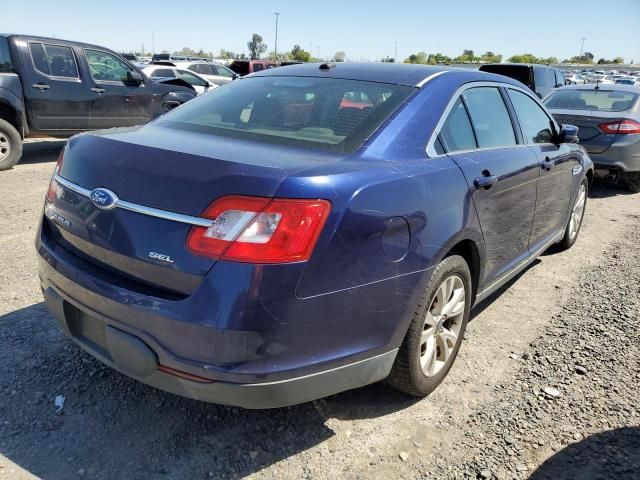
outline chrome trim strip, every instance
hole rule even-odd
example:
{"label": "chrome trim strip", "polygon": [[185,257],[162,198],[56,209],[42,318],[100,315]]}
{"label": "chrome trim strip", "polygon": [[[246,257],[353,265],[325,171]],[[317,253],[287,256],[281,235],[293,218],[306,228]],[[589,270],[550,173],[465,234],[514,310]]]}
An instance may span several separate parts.
{"label": "chrome trim strip", "polygon": [[[427,144],[426,153],[431,158],[447,154],[438,154],[435,149],[434,145],[438,135],[443,125],[457,100],[463,92],[471,88],[480,87],[490,87],[512,89],[520,92],[528,96],[546,110],[542,102],[525,89],[508,83],[483,81],[473,81],[463,85],[455,91],[443,112]],[[512,148],[519,145],[528,146],[533,144],[518,143],[514,145],[503,147],[492,147],[488,149],[501,148]],[[463,152],[474,152],[484,149],[478,148],[469,150],[449,152],[452,154],[457,154]]]}
{"label": "chrome trim strip", "polygon": [[[172,221],[203,227],[209,227],[213,224],[213,220],[186,215],[141,205],[134,203],[118,199],[115,205],[115,207],[141,214]],[[91,191],[83,187],[77,185],[62,177],[58,173],[53,177],[58,184],[83,196],[90,198]]]}
{"label": "chrome trim strip", "polygon": [[446,70],[444,70],[432,74],[428,76],[419,82],[415,85],[418,88],[420,88],[426,84],[426,83],[440,75],[448,72],[450,72]]}

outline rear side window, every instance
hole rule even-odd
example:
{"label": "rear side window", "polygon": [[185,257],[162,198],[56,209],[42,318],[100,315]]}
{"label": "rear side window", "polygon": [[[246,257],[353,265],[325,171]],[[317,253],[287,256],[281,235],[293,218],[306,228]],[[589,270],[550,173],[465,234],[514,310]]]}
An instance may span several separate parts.
{"label": "rear side window", "polygon": [[498,89],[493,87],[476,87],[465,91],[462,96],[467,107],[469,114],[477,139],[478,147],[483,148],[490,148],[511,146],[516,144],[516,139],[510,117],[507,108]]}
{"label": "rear side window", "polygon": [[[385,119],[416,90],[412,87],[360,81],[326,78],[278,77],[250,77],[240,82],[233,82],[185,104],[181,108],[167,114],[161,119],[161,124],[181,129],[262,142],[285,144],[298,147],[344,153],[350,152],[361,145],[381,124]],[[358,100],[350,103],[344,101],[350,98]]]}
{"label": "rear side window", "polygon": [[524,65],[485,65],[480,67],[481,71],[503,75],[519,81],[528,87],[532,87],[531,74],[531,67]]}
{"label": "rear side window", "polygon": [[638,100],[638,94],[634,92],[615,90],[617,91],[598,89],[587,90],[577,89],[557,90],[545,100],[545,107],[553,109],[584,110],[593,111],[620,112],[631,110]]}
{"label": "rear side window", "polygon": [[11,56],[8,43],[6,37],[0,37],[0,72],[12,72],[12,63]]}
{"label": "rear side window", "polygon": [[556,83],[554,71],[549,68],[534,68],[534,75],[535,83],[537,87],[554,87]]}
{"label": "rear side window", "polygon": [[70,47],[65,46],[36,43],[31,42],[29,46],[34,66],[39,72],[49,76],[78,79],[78,70],[74,54]]}
{"label": "rear side window", "polygon": [[227,68],[223,66],[219,65],[214,66],[217,72],[217,75],[225,77],[232,78],[233,76],[233,72]]}
{"label": "rear side window", "polygon": [[230,69],[239,75],[243,76],[248,74],[249,72],[249,62],[247,61],[235,61],[230,64]]}
{"label": "rear side window", "polygon": [[265,68],[264,67],[262,64],[258,63],[254,63],[253,66],[253,71],[256,72],[261,71]]}
{"label": "rear side window", "polygon": [[553,136],[552,121],[538,104],[527,95],[521,92],[509,88],[508,93],[522,129],[526,144],[550,143]]}
{"label": "rear side window", "polygon": [[460,97],[454,105],[441,130],[439,136],[440,142],[447,152],[473,149],[477,148],[475,137],[467,111]]}
{"label": "rear side window", "polygon": [[561,71],[557,70],[555,71],[556,81],[556,86],[560,86],[565,85],[566,81],[565,80],[564,74]]}

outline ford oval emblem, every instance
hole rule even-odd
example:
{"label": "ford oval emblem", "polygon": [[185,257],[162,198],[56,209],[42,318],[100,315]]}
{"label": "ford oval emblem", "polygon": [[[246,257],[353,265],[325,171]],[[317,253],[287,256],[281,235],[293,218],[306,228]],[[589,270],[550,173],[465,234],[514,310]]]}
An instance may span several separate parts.
{"label": "ford oval emblem", "polygon": [[98,208],[104,210],[109,210],[115,208],[118,202],[118,198],[115,193],[107,189],[103,188],[97,188],[92,190],[90,194],[90,199],[93,205]]}

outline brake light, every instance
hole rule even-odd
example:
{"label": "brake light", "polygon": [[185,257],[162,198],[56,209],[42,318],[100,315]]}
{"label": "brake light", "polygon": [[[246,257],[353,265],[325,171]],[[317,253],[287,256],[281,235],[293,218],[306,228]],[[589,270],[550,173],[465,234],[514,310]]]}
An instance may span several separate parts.
{"label": "brake light", "polygon": [[46,201],[50,203],[54,201],[56,196],[57,184],[55,180],[55,176],[60,172],[64,155],[64,148],[60,154],[57,160],[56,165],[54,169],[53,175],[50,181],[49,187],[46,196]]}
{"label": "brake light", "polygon": [[190,252],[211,258],[254,263],[284,263],[308,260],[311,254],[331,208],[331,204],[325,200],[287,199],[273,199],[258,197],[228,196],[216,201],[206,209],[202,216],[214,220],[210,228],[193,226],[187,237],[187,247]]}
{"label": "brake light", "polygon": [[599,125],[599,127],[604,133],[613,134],[636,134],[640,133],[640,123],[634,120],[629,119],[625,119]]}

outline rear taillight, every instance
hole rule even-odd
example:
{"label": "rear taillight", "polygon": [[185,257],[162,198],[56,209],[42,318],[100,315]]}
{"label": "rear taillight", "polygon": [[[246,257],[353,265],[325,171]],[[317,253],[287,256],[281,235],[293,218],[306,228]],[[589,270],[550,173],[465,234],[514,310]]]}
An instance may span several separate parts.
{"label": "rear taillight", "polygon": [[63,149],[60,154],[57,160],[56,164],[49,186],[46,196],[46,201],[50,203],[54,201],[56,195],[57,183],[55,180],[55,176],[60,172],[64,155],[65,148]]}
{"label": "rear taillight", "polygon": [[604,133],[611,134],[636,134],[640,133],[640,123],[634,120],[628,119],[623,120],[619,120],[599,125],[599,127]]}
{"label": "rear taillight", "polygon": [[308,260],[310,256],[331,208],[331,204],[324,200],[284,199],[272,199],[259,197],[227,196],[216,201],[206,209],[202,216],[215,221],[210,227],[193,226],[187,237],[187,247],[191,253],[212,258],[242,262],[261,263],[284,263]]}

